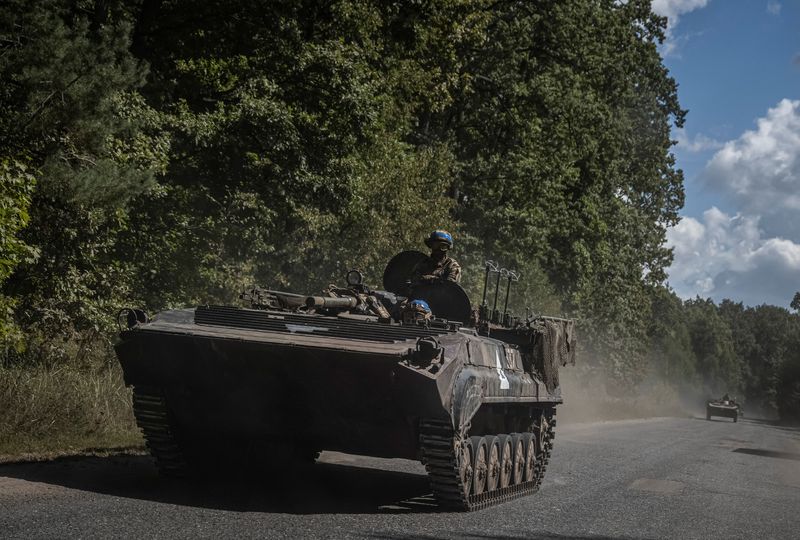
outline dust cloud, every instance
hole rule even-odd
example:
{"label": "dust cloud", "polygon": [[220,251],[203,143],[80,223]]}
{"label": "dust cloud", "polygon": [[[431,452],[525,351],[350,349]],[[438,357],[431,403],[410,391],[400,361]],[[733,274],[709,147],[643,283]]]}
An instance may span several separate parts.
{"label": "dust cloud", "polygon": [[568,366],[559,370],[559,376],[564,403],[558,407],[558,419],[561,424],[658,417],[695,417],[703,415],[706,400],[712,396],[703,396],[696,388],[679,389],[654,377],[648,378],[633,389],[623,389],[614,380],[595,369]]}

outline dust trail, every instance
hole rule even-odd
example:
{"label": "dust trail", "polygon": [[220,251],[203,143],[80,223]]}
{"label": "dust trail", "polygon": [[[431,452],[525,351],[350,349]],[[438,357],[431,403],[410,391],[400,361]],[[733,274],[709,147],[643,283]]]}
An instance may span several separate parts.
{"label": "dust trail", "polygon": [[577,367],[561,369],[559,375],[564,404],[558,407],[558,418],[561,423],[571,423],[669,416],[678,417],[690,417],[703,415],[705,398],[698,389],[690,388],[679,388],[653,377],[644,381],[636,387],[623,389],[612,379],[596,369],[581,368]]}

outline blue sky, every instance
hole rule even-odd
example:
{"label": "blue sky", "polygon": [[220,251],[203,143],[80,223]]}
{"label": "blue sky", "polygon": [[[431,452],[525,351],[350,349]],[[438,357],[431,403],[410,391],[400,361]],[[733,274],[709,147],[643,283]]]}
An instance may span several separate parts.
{"label": "blue sky", "polygon": [[653,0],[653,9],[669,18],[668,39],[662,49],[666,66],[678,83],[681,105],[690,111],[683,130],[674,130],[673,137],[680,142],[673,150],[685,176],[686,200],[681,223],[667,234],[676,256],[670,272],[669,283],[681,297],[729,298],[750,305],[766,303],[787,307],[795,291],[800,290],[800,0]]}

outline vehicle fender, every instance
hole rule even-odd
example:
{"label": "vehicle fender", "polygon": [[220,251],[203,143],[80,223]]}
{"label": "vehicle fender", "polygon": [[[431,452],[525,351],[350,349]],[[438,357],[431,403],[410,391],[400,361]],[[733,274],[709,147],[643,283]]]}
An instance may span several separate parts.
{"label": "vehicle fender", "polygon": [[457,376],[453,388],[453,392],[451,402],[451,414],[453,421],[453,426],[455,430],[463,435],[468,432],[470,422],[480,407],[482,402],[485,391],[483,379],[474,367],[466,365]]}

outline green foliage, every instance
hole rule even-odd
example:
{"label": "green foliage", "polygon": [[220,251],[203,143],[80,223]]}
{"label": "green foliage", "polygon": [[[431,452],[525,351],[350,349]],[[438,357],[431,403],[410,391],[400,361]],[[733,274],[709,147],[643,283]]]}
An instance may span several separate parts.
{"label": "green foliage", "polygon": [[734,351],[731,328],[721,316],[715,304],[709,299],[705,300],[699,298],[685,302],[685,311],[692,349],[697,360],[697,368],[703,379],[705,388],[714,394],[721,394],[725,392],[736,393],[741,389],[742,380],[741,365]]}
{"label": "green foliage", "polygon": [[782,419],[796,421],[800,420],[800,353],[798,348],[794,348],[790,353],[788,357],[780,364],[777,379],[776,397],[778,413]]}
{"label": "green foliage", "polygon": [[[454,202],[446,196],[454,165],[446,144],[415,145],[407,143],[396,122],[410,123],[409,112],[387,92],[384,67],[371,64],[381,58],[373,40],[380,9],[357,2],[323,6],[305,5],[303,11],[289,1],[260,6],[247,2],[207,2],[199,10],[179,1],[152,14],[145,9],[137,15],[142,38],[133,45],[150,64],[153,82],[141,91],[158,106],[164,132],[169,134],[170,161],[159,186],[131,203],[136,225],[120,239],[119,248],[131,270],[134,292],[154,309],[191,302],[232,301],[243,287],[254,283],[313,290],[341,278],[347,268],[357,265],[378,283],[386,259],[402,245],[416,244],[430,228],[455,225],[449,214]],[[241,32],[231,26],[229,20],[241,21],[251,31]],[[188,26],[184,15],[190,8],[197,13]],[[179,29],[166,35],[159,30],[162,26]]]}
{"label": "green foliage", "polygon": [[40,358],[45,350],[58,350],[52,339],[87,341],[109,335],[111,313],[126,296],[126,283],[120,281],[122,262],[111,256],[118,232],[126,227],[126,204],[134,196],[147,190],[155,171],[163,168],[164,137],[152,134],[152,123],[138,121],[138,117],[147,116],[149,108],[130,94],[144,82],[144,66],[129,52],[131,24],[125,17],[112,18],[113,3],[78,3],[48,0],[35,0],[31,2],[12,1],[0,13],[1,50],[0,65],[0,155],[26,155],[37,172],[37,186],[30,205],[30,223],[18,238],[38,251],[40,257],[24,261],[5,284],[5,294],[16,301],[15,319],[26,329],[25,342],[29,357]]}
{"label": "green foliage", "polygon": [[[0,158],[0,284],[4,283],[20,262],[32,262],[38,255],[38,251],[25,243],[19,237],[19,232],[30,222],[29,208],[36,180],[24,164],[9,158]],[[19,346],[23,337],[13,318],[16,300],[0,293],[0,343],[4,346]]]}
{"label": "green foliage", "polygon": [[652,290],[653,301],[649,331],[649,338],[651,346],[651,356],[654,367],[659,377],[677,386],[689,386],[699,383],[697,370],[698,362],[693,345],[689,322],[684,304],[674,293],[664,288],[659,287]]}
{"label": "green foliage", "polygon": [[[423,249],[422,241],[433,229],[452,228],[455,224],[450,216],[453,201],[445,195],[451,173],[450,153],[443,146],[414,149],[405,143],[386,138],[356,157],[349,204],[332,212],[305,211],[298,213],[304,224],[286,237],[287,242],[276,250],[280,264],[259,267],[259,274],[277,284],[298,286],[306,290],[339,281],[349,268],[357,267],[365,270],[370,283],[380,286],[385,263],[403,247]],[[290,276],[294,276],[294,283],[289,283]]]}
{"label": "green foliage", "polygon": [[751,397],[753,403],[766,410],[787,410],[788,394],[779,396],[779,388],[789,388],[799,380],[786,380],[794,374],[784,366],[794,361],[795,352],[800,346],[800,316],[790,314],[786,309],[775,306],[764,305],[753,308],[744,308],[741,303],[737,304],[726,300],[719,305],[719,312],[728,323],[732,331],[734,349],[739,360],[744,378],[744,393]]}
{"label": "green foliage", "polygon": [[4,282],[11,274],[18,263],[22,261],[30,261],[36,257],[37,252],[18,238],[18,233],[27,225],[30,218],[28,210],[35,184],[34,176],[29,173],[25,165],[13,159],[3,158],[0,162],[0,283]]}

